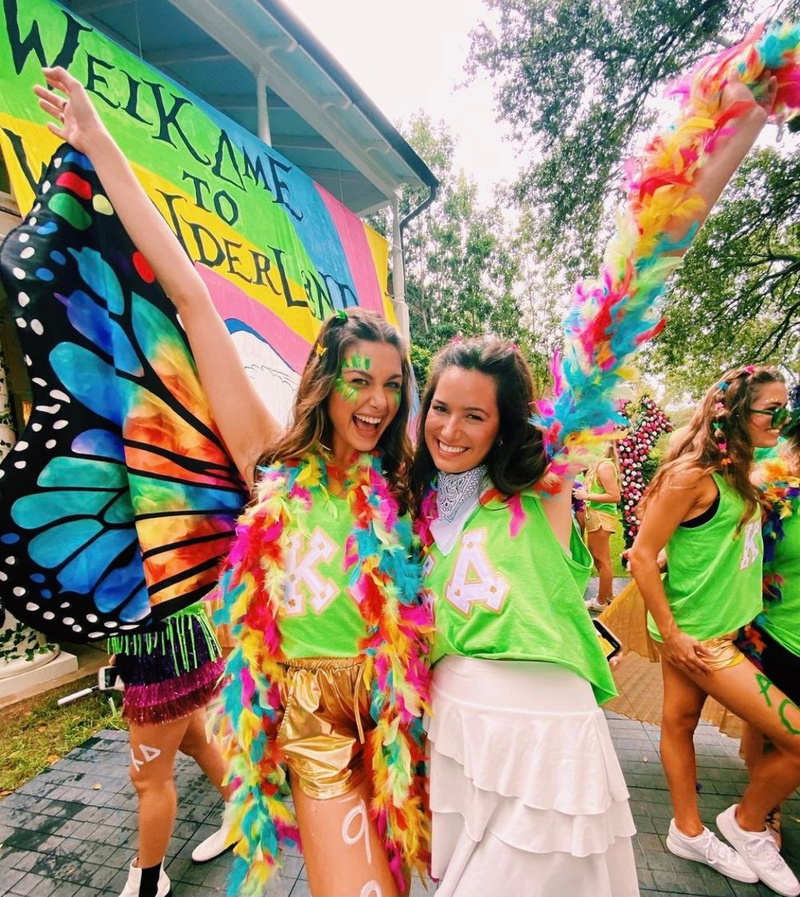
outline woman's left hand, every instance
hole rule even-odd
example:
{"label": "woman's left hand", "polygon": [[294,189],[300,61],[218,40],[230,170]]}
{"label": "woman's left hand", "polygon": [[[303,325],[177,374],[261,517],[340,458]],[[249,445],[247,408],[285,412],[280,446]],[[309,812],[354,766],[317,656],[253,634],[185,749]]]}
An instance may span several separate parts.
{"label": "woman's left hand", "polygon": [[83,85],[62,67],[42,69],[50,90],[36,84],[33,89],[39,100],[40,107],[60,123],[48,122],[47,128],[58,137],[85,154],[90,156],[93,145],[108,134]]}

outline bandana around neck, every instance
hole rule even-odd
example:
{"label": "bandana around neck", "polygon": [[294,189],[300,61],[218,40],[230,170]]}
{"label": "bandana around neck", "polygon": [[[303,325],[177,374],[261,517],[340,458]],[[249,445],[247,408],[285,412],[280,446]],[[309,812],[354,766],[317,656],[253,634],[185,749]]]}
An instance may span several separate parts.
{"label": "bandana around neck", "polygon": [[437,503],[438,519],[445,522],[453,522],[462,508],[477,501],[480,495],[483,480],[487,472],[487,465],[483,464],[467,471],[456,473],[439,472],[437,483]]}
{"label": "bandana around neck", "polygon": [[[236,537],[220,582],[225,604],[219,622],[229,623],[236,645],[227,662],[225,683],[218,712],[234,793],[231,803],[239,842],[228,892],[245,897],[260,894],[276,864],[279,847],[297,842],[296,822],[284,802],[287,789],[276,740],[283,713],[281,693],[285,678],[279,619],[279,611],[289,573],[285,561],[292,539],[299,535],[312,502],[330,503],[327,455],[318,450],[298,460],[275,464],[263,470],[254,499],[237,523]],[[345,475],[343,493],[354,523],[344,549],[350,587],[357,596],[367,632],[359,647],[364,660],[364,680],[371,694],[371,714],[376,724],[367,737],[365,751],[374,779],[373,815],[399,885],[403,887],[403,869],[424,871],[427,858],[428,828],[420,766],[424,758],[421,714],[429,702],[429,677],[426,660],[432,628],[431,611],[420,602],[420,567],[413,551],[410,521],[399,516],[397,502],[387,484],[378,455],[362,454]]]}

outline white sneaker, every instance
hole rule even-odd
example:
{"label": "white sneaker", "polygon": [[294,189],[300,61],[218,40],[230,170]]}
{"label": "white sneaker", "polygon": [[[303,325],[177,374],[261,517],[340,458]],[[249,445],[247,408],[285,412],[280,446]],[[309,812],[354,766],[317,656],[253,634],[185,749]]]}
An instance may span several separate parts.
{"label": "white sneaker", "polygon": [[739,881],[753,883],[758,881],[758,875],[753,872],[741,856],[733,849],[720,840],[711,831],[704,827],[700,836],[690,837],[682,833],[672,818],[670,823],[669,832],[666,842],[668,850],[676,856],[705,864],[726,876]]}
{"label": "white sneaker", "polygon": [[205,863],[222,854],[234,845],[235,841],[231,835],[233,822],[228,813],[224,811],[221,827],[197,846],[193,851],[191,855],[192,860],[197,863]]}
{"label": "white sneaker", "polygon": [[800,883],[782,857],[769,830],[755,833],[743,830],[736,820],[736,804],[717,815],[717,825],[724,836],[730,842],[761,881],[773,890],[785,897],[797,897],[800,893]]}
{"label": "white sneaker", "polygon": [[[120,897],[139,897],[141,881],[142,869],[134,865],[135,860],[131,864],[127,881]],[[157,892],[157,897],[171,897],[172,892],[170,880],[162,867],[159,876]]]}

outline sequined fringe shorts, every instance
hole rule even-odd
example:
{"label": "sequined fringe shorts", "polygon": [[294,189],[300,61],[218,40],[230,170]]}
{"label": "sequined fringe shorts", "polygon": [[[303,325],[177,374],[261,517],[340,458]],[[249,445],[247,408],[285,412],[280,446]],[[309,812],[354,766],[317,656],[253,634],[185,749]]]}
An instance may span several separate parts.
{"label": "sequined fringe shorts", "polygon": [[109,640],[109,651],[116,655],[116,669],[125,686],[123,704],[123,716],[129,722],[141,725],[152,725],[181,719],[204,707],[218,692],[224,667],[219,644],[203,606],[194,606],[166,619],[158,631],[130,635],[120,634]]}
{"label": "sequined fringe shorts", "polygon": [[363,751],[365,732],[374,726],[369,713],[369,698],[363,679],[363,658],[296,658],[286,662],[286,693],[284,697],[284,714],[277,738],[277,744],[289,769],[293,784],[314,799],[329,799],[353,791],[365,778]]}

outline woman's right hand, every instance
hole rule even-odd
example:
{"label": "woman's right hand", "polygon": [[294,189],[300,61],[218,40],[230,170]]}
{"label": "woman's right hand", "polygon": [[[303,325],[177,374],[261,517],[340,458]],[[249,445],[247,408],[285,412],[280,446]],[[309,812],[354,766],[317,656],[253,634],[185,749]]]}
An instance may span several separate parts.
{"label": "woman's right hand", "polygon": [[710,652],[703,646],[701,642],[675,627],[669,635],[664,636],[663,643],[663,655],[665,659],[684,673],[704,675],[712,671],[704,659],[712,656]]}
{"label": "woman's right hand", "polygon": [[93,105],[83,85],[62,67],[42,69],[50,89],[35,85],[34,92],[39,99],[39,106],[61,124],[48,122],[48,128],[52,133],[72,146],[79,151],[89,155],[92,146],[100,139],[107,137],[108,133]]}

